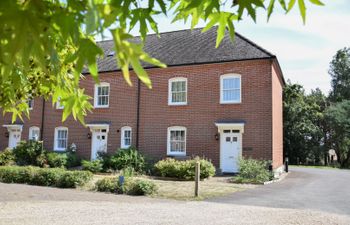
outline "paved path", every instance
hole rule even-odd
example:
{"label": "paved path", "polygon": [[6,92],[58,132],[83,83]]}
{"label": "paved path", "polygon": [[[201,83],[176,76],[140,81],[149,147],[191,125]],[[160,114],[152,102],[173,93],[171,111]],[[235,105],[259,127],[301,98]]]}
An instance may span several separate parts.
{"label": "paved path", "polygon": [[211,200],[209,201],[216,202],[243,205],[261,206],[265,207],[295,209],[309,209],[346,215],[350,215],[350,170],[322,169],[304,168],[301,167],[297,168],[291,168],[291,172],[286,179],[281,182],[263,186],[259,188],[237,193],[233,195]]}
{"label": "paved path", "polygon": [[[300,169],[293,169],[292,173],[284,180],[278,183],[231,195],[226,197],[203,202],[191,201],[193,202],[176,201],[139,197],[120,196],[109,194],[98,193],[14,184],[0,184],[0,225],[23,224],[29,225],[33,224],[66,224],[75,224],[79,225],[92,224],[177,224],[185,225],[210,224],[267,224],[271,225],[278,224],[339,224],[350,225],[350,219],[347,202],[349,202],[348,190],[350,186],[344,186],[349,180],[349,171]],[[325,178],[327,181],[319,181]],[[324,187],[326,182],[328,188]],[[320,186],[319,190],[314,188]],[[286,199],[286,194],[290,196]],[[330,198],[329,193],[333,194]],[[325,200],[328,195],[328,201]],[[347,179],[346,183],[343,179]]]}

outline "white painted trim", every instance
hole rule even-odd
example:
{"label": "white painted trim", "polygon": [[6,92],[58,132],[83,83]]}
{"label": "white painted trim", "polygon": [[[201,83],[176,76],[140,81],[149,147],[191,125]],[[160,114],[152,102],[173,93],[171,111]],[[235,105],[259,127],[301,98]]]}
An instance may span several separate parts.
{"label": "white painted trim", "polygon": [[[109,107],[110,97],[110,84],[106,82],[102,82],[99,84],[95,84],[94,91],[94,108],[107,108]],[[98,103],[98,87],[108,87],[108,104],[106,105],[100,105],[96,104]]]}
{"label": "white painted trim", "polygon": [[64,109],[64,106],[60,104],[60,98],[58,98],[56,104],[56,109]]}
{"label": "white painted trim", "polygon": [[8,132],[11,132],[12,129],[20,129],[20,133],[21,131],[22,133],[23,125],[19,124],[7,124],[5,125],[1,125],[6,128],[7,128]]}
{"label": "white painted trim", "polygon": [[[132,128],[129,126],[125,126],[121,128],[121,148],[129,148],[131,146],[132,142]],[[130,131],[130,145],[125,145],[124,141],[125,137],[125,131]]]}
{"label": "white painted trim", "polygon": [[[67,148],[68,148],[69,132],[67,127],[59,126],[61,127],[57,127],[55,128],[54,139],[54,151],[65,151],[66,149]],[[66,130],[67,132],[67,144],[66,148],[58,148],[57,145],[58,131],[60,130]]]}
{"label": "white painted trim", "polygon": [[[232,73],[230,74],[225,74],[220,76],[220,104],[238,104],[242,103],[242,82],[241,75],[239,74]],[[240,88],[239,86],[240,92],[240,99],[237,101],[224,101],[223,98],[223,80],[226,78],[239,78],[240,80]]]}
{"label": "white painted trim", "polygon": [[218,128],[218,132],[220,133],[224,132],[222,131],[228,129],[235,130],[240,130],[240,133],[244,133],[244,129],[245,123],[215,123],[215,124]]}
{"label": "white painted trim", "polygon": [[33,140],[34,136],[33,138],[32,135],[33,130],[38,130],[39,136],[37,137],[39,141],[40,137],[40,128],[36,126],[31,126],[29,129],[28,139],[31,140]]}
{"label": "white painted trim", "polygon": [[[28,103],[26,104],[28,104],[28,108],[29,110],[33,110],[34,106],[34,99],[28,99]],[[31,106],[29,106],[29,102],[31,101]]]}
{"label": "white painted trim", "polygon": [[104,129],[108,130],[106,131],[108,134],[109,130],[109,124],[86,124],[87,127],[89,127],[91,132],[92,132],[97,129]]}
{"label": "white painted trim", "polygon": [[[182,105],[187,105],[188,95],[188,79],[184,77],[175,77],[170,79],[169,78],[168,85],[168,105],[173,105],[177,106]],[[186,93],[186,101],[184,102],[172,102],[172,92],[171,88],[172,86],[172,82],[182,82],[180,81],[185,81]]]}
{"label": "white painted trim", "polygon": [[[167,132],[167,155],[170,156],[185,156],[187,151],[186,149],[187,147],[187,128],[182,126],[171,126],[173,127],[168,127]],[[183,152],[170,152],[170,131],[185,131],[185,151]]]}

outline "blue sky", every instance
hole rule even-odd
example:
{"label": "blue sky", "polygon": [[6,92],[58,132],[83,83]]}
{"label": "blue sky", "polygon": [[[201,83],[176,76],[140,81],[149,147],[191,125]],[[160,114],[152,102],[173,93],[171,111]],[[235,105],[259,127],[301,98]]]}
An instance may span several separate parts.
{"label": "blue sky", "polygon": [[[269,22],[266,22],[266,13],[262,11],[258,14],[256,25],[250,18],[245,18],[236,25],[236,31],[247,37],[271,52],[277,55],[284,73],[285,78],[304,86],[307,91],[318,87],[327,94],[330,88],[330,77],[328,74],[329,63],[337,50],[346,47],[350,47],[350,0],[323,0],[326,6],[320,7],[308,4],[306,24],[303,24],[297,7],[289,14],[285,15],[283,11],[277,7]],[[189,24],[177,23],[171,24],[171,18],[161,18],[159,26],[161,32],[177,30],[189,28]],[[205,23],[201,23],[198,27],[203,27]]]}

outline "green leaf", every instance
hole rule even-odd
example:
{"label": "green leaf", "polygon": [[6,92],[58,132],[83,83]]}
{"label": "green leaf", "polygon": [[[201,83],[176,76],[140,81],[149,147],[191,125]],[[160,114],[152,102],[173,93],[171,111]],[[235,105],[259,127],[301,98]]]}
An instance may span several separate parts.
{"label": "green leaf", "polygon": [[304,25],[306,21],[306,9],[304,0],[298,0],[299,10],[303,20]]}
{"label": "green leaf", "polygon": [[288,6],[288,11],[287,9],[288,13],[294,6],[296,2],[296,0],[290,0]]}
{"label": "green leaf", "polygon": [[275,0],[270,0],[270,2],[268,8],[267,7],[268,16],[267,20],[269,21],[270,18],[274,8]]}
{"label": "green leaf", "polygon": [[310,2],[316,5],[322,6],[325,4],[323,3],[319,0],[309,0]]}

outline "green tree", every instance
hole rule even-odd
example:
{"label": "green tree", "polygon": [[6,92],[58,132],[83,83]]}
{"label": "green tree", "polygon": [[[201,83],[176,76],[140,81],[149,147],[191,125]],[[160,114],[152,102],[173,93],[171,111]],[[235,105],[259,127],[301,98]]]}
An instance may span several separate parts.
{"label": "green tree", "polygon": [[338,50],[336,54],[330,64],[329,74],[330,74],[332,79],[331,83],[332,87],[332,90],[330,94],[330,98],[333,102],[337,102],[341,101],[345,99],[350,101],[350,48],[345,48]]}
{"label": "green tree", "polygon": [[[156,15],[166,16],[172,14],[173,21],[190,21],[192,29],[201,21],[205,21],[204,32],[217,25],[217,32],[216,47],[220,44],[226,31],[234,38],[234,23],[242,19],[243,14],[247,14],[251,19],[256,20],[256,11],[260,9],[265,10],[269,19],[276,4],[279,4],[287,14],[297,3],[302,18],[305,23],[306,11],[306,1],[318,5],[324,5],[318,0],[235,0],[231,1],[217,0],[54,0],[0,0],[0,107],[3,112],[13,112],[13,120],[24,112],[28,115],[28,108],[25,103],[30,98],[41,96],[47,99],[52,98],[54,104],[60,97],[60,102],[64,106],[63,121],[71,114],[82,122],[87,111],[91,109],[89,98],[79,86],[79,81],[84,77],[80,74],[85,66],[97,83],[99,81],[97,63],[97,57],[103,57],[103,52],[93,39],[98,35],[102,37],[108,31],[113,37],[117,63],[122,72],[126,82],[131,85],[129,69],[133,69],[140,80],[151,89],[151,82],[146,72],[141,65],[142,61],[161,67],[167,66],[148,55],[143,49],[143,45],[150,31],[158,33],[158,20],[162,18]],[[140,42],[131,41],[130,30],[137,30],[141,38]]]}
{"label": "green tree", "polygon": [[321,158],[323,155],[323,132],[319,125],[323,122],[323,117],[321,103],[325,97],[320,90],[313,91],[310,95],[306,95],[302,86],[298,84],[292,84],[288,82],[284,89],[283,102],[283,111],[284,151],[289,158],[291,164],[302,163],[306,163],[310,161],[314,163],[319,163]]}
{"label": "green tree", "polygon": [[331,140],[332,146],[334,148],[337,155],[338,161],[341,167],[346,167],[350,165],[350,147],[349,149],[350,143],[350,100],[345,100],[335,104],[331,106],[326,110],[325,114],[325,118],[327,122],[330,129],[329,135]]}

